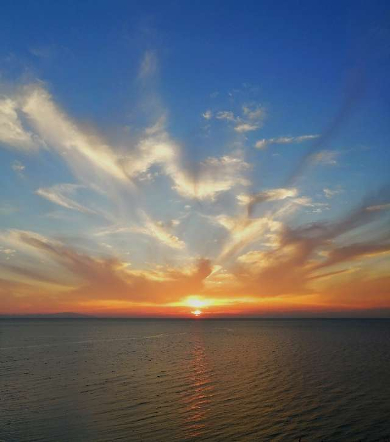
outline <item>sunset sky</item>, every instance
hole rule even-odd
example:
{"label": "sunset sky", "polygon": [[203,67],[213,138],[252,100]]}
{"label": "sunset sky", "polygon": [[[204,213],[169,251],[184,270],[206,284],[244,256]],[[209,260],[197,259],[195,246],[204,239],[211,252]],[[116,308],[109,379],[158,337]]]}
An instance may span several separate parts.
{"label": "sunset sky", "polygon": [[334,2],[214,1],[206,2],[154,1],[4,2],[0,22],[0,314],[73,312],[104,316],[390,316],[390,82],[390,35],[388,2]]}

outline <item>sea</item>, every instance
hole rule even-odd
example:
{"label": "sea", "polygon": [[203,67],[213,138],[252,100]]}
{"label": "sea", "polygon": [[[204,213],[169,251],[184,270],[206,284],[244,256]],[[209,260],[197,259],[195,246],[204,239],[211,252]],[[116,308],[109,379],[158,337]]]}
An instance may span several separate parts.
{"label": "sea", "polygon": [[158,441],[385,441],[390,441],[390,319],[252,319],[222,320],[200,319],[187,320],[145,319],[2,319],[0,323],[0,441]]}

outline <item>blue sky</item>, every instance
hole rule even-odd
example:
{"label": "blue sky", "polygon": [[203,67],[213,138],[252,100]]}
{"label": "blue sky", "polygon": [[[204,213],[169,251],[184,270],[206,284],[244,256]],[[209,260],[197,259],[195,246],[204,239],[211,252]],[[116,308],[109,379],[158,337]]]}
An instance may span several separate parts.
{"label": "blue sky", "polygon": [[[188,297],[201,297],[208,307],[237,305],[238,312],[261,312],[261,300],[290,309],[380,308],[390,306],[386,269],[388,236],[389,108],[390,9],[387,2],[221,2],[130,2],[126,1],[24,2],[4,2],[0,19],[0,248],[1,294],[8,299],[7,312],[70,309],[81,311],[101,309],[115,312],[162,311],[166,308],[185,308]],[[376,302],[326,297],[330,287],[352,286],[359,280],[385,288]],[[117,295],[108,289],[94,299],[91,274],[102,275],[102,287],[118,286]],[[292,277],[278,288],[270,287],[267,274],[284,270]],[[345,230],[337,228],[362,208],[376,217],[360,219]],[[333,232],[311,239],[313,222]],[[160,289],[157,280],[168,284],[173,295],[149,296]],[[311,249],[298,265],[294,252],[305,247]],[[340,280],[318,274],[327,266]],[[346,252],[339,247],[350,247],[348,258],[329,258]],[[328,285],[312,287],[314,278],[325,279]],[[74,268],[79,259],[85,263],[85,274]],[[58,278],[48,283],[47,272]],[[69,262],[59,258],[67,250]],[[297,267],[306,268],[304,276]]]}

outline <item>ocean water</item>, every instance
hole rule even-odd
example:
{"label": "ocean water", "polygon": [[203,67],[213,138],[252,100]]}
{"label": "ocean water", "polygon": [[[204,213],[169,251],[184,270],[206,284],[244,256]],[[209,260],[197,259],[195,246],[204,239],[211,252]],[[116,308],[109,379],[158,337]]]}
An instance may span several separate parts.
{"label": "ocean water", "polygon": [[193,440],[228,441],[329,441],[367,441],[390,440],[390,320],[97,320],[93,319],[51,320],[8,320],[0,320],[0,441],[189,441]]}

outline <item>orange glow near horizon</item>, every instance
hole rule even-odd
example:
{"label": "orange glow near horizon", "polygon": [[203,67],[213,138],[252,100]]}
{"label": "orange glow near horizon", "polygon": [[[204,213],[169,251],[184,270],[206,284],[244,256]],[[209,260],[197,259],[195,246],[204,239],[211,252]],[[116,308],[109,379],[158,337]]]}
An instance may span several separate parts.
{"label": "orange glow near horizon", "polygon": [[197,310],[190,312],[197,317],[199,317],[202,313],[202,311],[200,310]]}
{"label": "orange glow near horizon", "polygon": [[202,299],[198,297],[194,296],[191,296],[187,298],[185,302],[187,306],[197,308],[204,308],[211,304],[211,301],[209,300]]}

